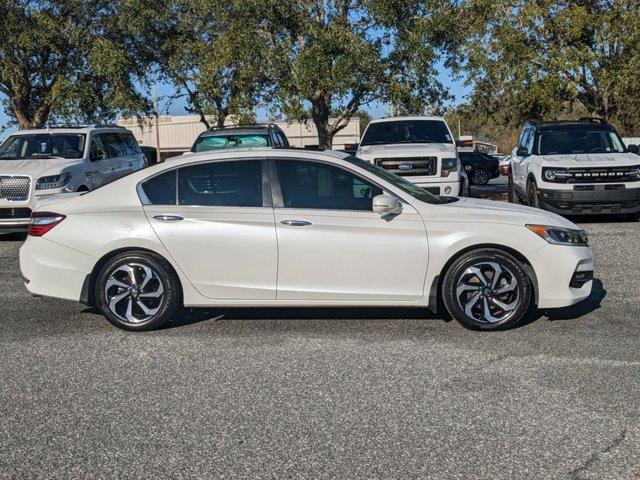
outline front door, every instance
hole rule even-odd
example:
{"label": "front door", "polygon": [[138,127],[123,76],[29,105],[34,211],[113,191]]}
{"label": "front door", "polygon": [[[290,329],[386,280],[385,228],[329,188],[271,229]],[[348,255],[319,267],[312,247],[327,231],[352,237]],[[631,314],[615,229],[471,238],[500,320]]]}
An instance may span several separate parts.
{"label": "front door", "polygon": [[381,188],[346,168],[315,161],[278,159],[272,172],[277,175],[280,185],[274,184],[275,217],[279,252],[277,298],[281,300],[343,301],[391,301],[410,304],[424,295],[425,274],[428,260],[428,247],[425,226],[418,212],[406,203],[400,215],[384,217],[372,211],[372,198],[384,192]]}
{"label": "front door", "polygon": [[208,298],[224,300],[274,300],[276,296],[277,248],[274,214],[269,195],[263,195],[262,160],[216,161],[185,166],[162,174],[144,182],[140,187],[144,193],[145,212],[154,230],[170,254],[197,290]]}

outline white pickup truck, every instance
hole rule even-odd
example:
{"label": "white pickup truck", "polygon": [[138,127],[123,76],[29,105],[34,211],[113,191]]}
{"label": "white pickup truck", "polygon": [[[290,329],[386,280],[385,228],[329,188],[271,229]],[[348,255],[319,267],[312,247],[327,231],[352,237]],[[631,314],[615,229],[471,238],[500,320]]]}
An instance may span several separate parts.
{"label": "white pickup truck", "polygon": [[454,196],[461,195],[465,189],[465,177],[462,173],[453,135],[443,117],[415,116],[413,117],[396,117],[371,120],[362,137],[356,156],[398,175],[402,176],[435,195]]}

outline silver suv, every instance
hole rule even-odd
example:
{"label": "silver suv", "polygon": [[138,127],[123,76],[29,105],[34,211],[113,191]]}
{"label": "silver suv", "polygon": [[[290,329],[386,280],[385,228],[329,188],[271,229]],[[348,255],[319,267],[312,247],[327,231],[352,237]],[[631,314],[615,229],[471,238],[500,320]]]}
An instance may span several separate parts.
{"label": "silver suv", "polygon": [[141,148],[132,133],[127,129],[116,126],[86,126],[24,130],[10,135],[0,146],[0,234],[27,230],[31,212],[38,197],[57,193],[89,191],[144,167],[145,161]]}

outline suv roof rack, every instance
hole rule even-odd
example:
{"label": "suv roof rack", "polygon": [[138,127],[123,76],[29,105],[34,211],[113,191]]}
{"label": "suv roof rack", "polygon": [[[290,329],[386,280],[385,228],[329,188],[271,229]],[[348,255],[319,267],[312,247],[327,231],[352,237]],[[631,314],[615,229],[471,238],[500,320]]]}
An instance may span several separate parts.
{"label": "suv roof rack", "polygon": [[37,129],[43,129],[64,128],[68,129],[81,128],[120,128],[125,129],[126,127],[113,123],[97,124],[87,124],[75,123],[71,124],[61,123],[48,123],[41,127]]}
{"label": "suv roof rack", "polygon": [[527,123],[530,123],[540,125],[567,124],[568,123],[585,123],[585,122],[598,124],[603,125],[609,125],[606,119],[598,117],[580,117],[579,119],[575,120],[533,120]]}
{"label": "suv roof rack", "polygon": [[208,129],[210,131],[239,128],[279,128],[278,124],[272,123],[253,123],[249,124],[228,125],[218,126],[213,126]]}

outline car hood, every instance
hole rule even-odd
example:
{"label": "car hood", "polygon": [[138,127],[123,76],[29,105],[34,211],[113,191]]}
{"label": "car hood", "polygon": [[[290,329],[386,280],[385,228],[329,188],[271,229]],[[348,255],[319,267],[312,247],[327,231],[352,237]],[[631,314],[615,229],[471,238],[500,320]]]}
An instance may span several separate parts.
{"label": "car hood", "polygon": [[627,166],[640,165],[640,156],[630,153],[594,153],[590,154],[554,155],[544,155],[540,157],[544,165],[572,168],[599,167],[606,167]]}
{"label": "car hood", "polygon": [[413,144],[403,144],[373,145],[360,147],[356,155],[362,158],[387,158],[398,157],[432,155],[441,155],[445,154],[449,155],[456,156],[455,147],[451,144],[427,143],[417,143]]}
{"label": "car hood", "polygon": [[562,216],[535,208],[503,202],[468,198],[459,198],[456,202],[441,205],[439,209],[429,208],[425,210],[425,219],[445,221],[495,223],[519,225],[536,224],[562,227],[573,229],[581,229],[576,225]]}
{"label": "car hood", "polygon": [[0,175],[27,175],[33,178],[37,178],[42,176],[59,174],[66,168],[77,164],[81,161],[77,159],[68,159],[56,157],[55,158],[39,159],[5,160],[0,160]]}

